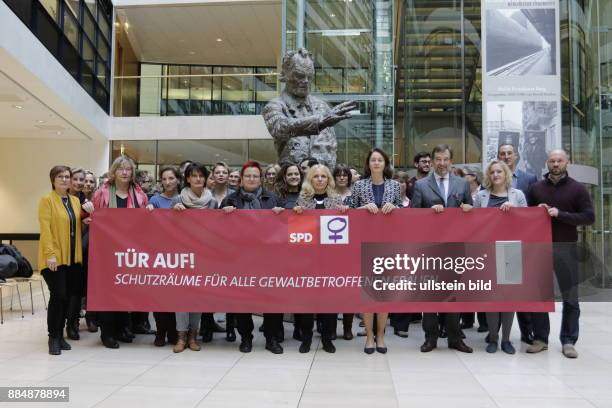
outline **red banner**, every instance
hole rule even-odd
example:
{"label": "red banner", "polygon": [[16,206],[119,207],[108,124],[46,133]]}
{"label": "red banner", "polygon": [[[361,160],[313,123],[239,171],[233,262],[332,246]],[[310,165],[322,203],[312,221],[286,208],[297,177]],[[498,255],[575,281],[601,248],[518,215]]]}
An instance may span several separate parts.
{"label": "red banner", "polygon": [[88,292],[88,310],[263,312],[309,312],[510,311],[554,311],[550,219],[543,208],[524,208],[503,212],[497,209],[475,209],[468,214],[454,208],[437,215],[430,209],[396,209],[391,215],[371,214],[363,210],[352,210],[345,214],[334,211],[306,211],[301,216],[287,210],[278,215],[269,210],[237,210],[229,215],[219,210],[189,210],[185,211],[132,209],[102,209],[95,212],[90,232]]}

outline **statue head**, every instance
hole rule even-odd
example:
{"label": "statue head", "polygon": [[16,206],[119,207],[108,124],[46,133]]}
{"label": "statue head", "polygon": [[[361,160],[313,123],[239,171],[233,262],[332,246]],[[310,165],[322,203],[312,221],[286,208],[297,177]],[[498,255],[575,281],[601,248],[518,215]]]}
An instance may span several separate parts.
{"label": "statue head", "polygon": [[309,92],[310,83],[314,77],[314,62],[311,53],[302,47],[296,51],[288,51],[283,58],[280,79],[281,82],[285,82],[286,86],[286,90],[289,94],[300,97],[306,97]]}

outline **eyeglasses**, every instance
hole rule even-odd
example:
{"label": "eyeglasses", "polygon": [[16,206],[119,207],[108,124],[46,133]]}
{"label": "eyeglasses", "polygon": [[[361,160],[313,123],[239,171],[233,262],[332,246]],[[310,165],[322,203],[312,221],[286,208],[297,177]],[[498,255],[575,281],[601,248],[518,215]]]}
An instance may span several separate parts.
{"label": "eyeglasses", "polygon": [[130,173],[132,172],[132,168],[127,168],[121,167],[117,169],[117,171],[122,172],[126,172]]}
{"label": "eyeglasses", "polygon": [[69,180],[71,179],[71,176],[65,175],[59,175],[54,178],[58,179],[62,179]]}
{"label": "eyeglasses", "polygon": [[245,179],[258,179],[261,177],[257,175],[243,175],[242,177]]}

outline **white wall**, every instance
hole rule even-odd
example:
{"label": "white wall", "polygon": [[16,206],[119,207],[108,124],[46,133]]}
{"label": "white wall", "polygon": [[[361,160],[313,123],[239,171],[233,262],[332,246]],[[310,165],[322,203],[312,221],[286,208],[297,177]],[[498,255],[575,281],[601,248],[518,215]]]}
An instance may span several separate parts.
{"label": "white wall", "polygon": [[57,140],[14,139],[0,139],[0,231],[4,233],[38,233],[39,229],[37,217],[37,211],[39,198],[50,190],[49,170],[55,165],[62,164],[74,167],[82,167],[93,171],[97,176],[108,170],[109,143],[105,141]]}

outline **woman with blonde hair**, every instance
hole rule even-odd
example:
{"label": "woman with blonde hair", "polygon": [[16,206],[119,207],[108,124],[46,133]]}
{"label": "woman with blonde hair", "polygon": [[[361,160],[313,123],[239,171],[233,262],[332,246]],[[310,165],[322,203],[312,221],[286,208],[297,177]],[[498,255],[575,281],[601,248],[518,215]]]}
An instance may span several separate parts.
{"label": "woman with blonde hair", "polygon": [[[118,156],[111,165],[108,174],[108,180],[94,193],[93,202],[95,209],[106,208],[144,208],[148,203],[147,195],[136,182],[136,165],[128,156]],[[98,316],[101,332],[102,343],[108,348],[120,348],[117,340],[128,343],[132,342],[134,336],[129,328],[130,322],[129,312],[99,312]]]}
{"label": "woman with blonde hair", "polygon": [[[512,187],[512,172],[505,162],[495,159],[488,164],[484,173],[483,182],[484,189],[477,192],[474,201],[473,208],[498,208],[504,211],[509,211],[513,207],[527,207],[527,201],[522,191]],[[498,350],[499,326],[501,321],[502,336],[501,349],[508,354],[515,354],[515,350],[509,339],[515,312],[487,312],[486,315],[489,331],[486,350],[489,353],[494,353]]]}
{"label": "woman with blonde hair", "polygon": [[[297,214],[301,214],[304,209],[335,209],[345,213],[349,207],[343,204],[341,196],[336,193],[334,179],[329,169],[323,165],[318,164],[312,166],[307,172],[297,204],[292,210]],[[334,353],[336,350],[332,342],[335,332],[337,315],[330,313],[317,314],[317,319],[321,324],[321,339],[323,350],[329,353]],[[302,342],[299,349],[299,353],[306,353],[310,351],[313,333],[314,314],[296,314],[297,320],[301,333]]]}
{"label": "woman with blonde hair", "polygon": [[277,164],[271,164],[266,166],[264,170],[263,177],[263,189],[270,192],[274,192],[275,190],[276,177],[280,170],[280,166]]}

